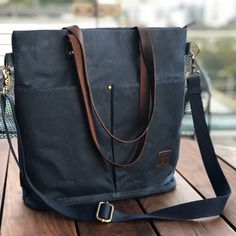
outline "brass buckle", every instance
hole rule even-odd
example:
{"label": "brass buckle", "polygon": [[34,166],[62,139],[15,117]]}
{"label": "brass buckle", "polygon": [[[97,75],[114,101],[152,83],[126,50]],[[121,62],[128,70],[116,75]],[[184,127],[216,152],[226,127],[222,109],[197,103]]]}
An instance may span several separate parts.
{"label": "brass buckle", "polygon": [[[112,221],[112,219],[114,211],[114,205],[113,205],[108,202],[99,202],[97,209],[96,215],[96,219],[102,222],[103,223],[108,223]],[[101,207],[103,204],[108,204],[111,208],[110,214],[108,219],[101,218],[99,215]]]}

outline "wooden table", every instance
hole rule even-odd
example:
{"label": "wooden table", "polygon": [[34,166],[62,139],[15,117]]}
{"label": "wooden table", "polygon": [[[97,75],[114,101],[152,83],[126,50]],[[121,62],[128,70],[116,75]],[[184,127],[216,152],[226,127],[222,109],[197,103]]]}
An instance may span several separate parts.
{"label": "wooden table", "polygon": [[[209,220],[184,222],[153,221],[146,221],[123,223],[102,224],[98,223],[78,222],[70,220],[51,212],[38,212],[25,207],[21,199],[21,190],[18,177],[19,173],[13,158],[9,158],[8,146],[4,140],[0,140],[0,201],[2,199],[1,236],[54,235],[60,236],[75,235],[85,235],[94,236],[107,235],[111,236],[118,235],[127,235],[131,236],[136,235],[141,236],[168,235],[201,235],[214,236],[219,235],[225,236],[236,235],[236,169],[236,149],[232,149],[219,146],[216,147],[216,151],[221,157],[219,161],[232,188],[233,192],[227,205],[223,215]],[[177,180],[177,188],[171,192],[155,196],[139,199],[135,199],[117,202],[115,204],[116,208],[131,213],[146,212],[187,201],[195,200],[207,197],[214,196],[213,191],[210,186],[200,157],[196,142],[184,138],[181,142],[180,158],[175,176]],[[6,172],[8,176],[6,183],[6,188],[4,192],[4,183]]]}

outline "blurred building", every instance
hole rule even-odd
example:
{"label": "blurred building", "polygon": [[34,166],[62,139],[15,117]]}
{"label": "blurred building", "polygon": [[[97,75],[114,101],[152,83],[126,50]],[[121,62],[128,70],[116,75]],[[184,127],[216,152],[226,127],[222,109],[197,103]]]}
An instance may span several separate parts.
{"label": "blurred building", "polygon": [[127,1],[125,0],[120,0],[123,11],[128,20],[128,25],[133,25],[138,23],[143,24],[149,26],[184,26],[189,23],[193,21],[198,20],[202,18],[202,6],[198,1],[184,0],[169,1],[163,0],[131,0]]}
{"label": "blurred building", "polygon": [[223,0],[225,1],[219,0],[208,0],[203,2],[204,6],[204,18],[203,18],[205,25],[213,27],[219,27],[227,25],[230,21],[232,21],[236,19],[236,1],[234,0]]}
{"label": "blurred building", "polygon": [[[83,26],[91,27],[95,26],[106,27],[114,27],[119,25],[124,26],[131,26],[141,24],[148,26],[184,26],[194,21],[198,22],[202,26],[219,27],[227,25],[230,21],[236,21],[236,0],[180,0],[171,1],[161,0],[88,0],[71,0],[66,1],[44,0],[49,4],[41,4],[43,0],[25,0],[23,2],[28,4],[19,4],[21,1],[11,0],[0,0],[0,17],[1,23],[28,21],[47,22],[75,22],[79,19]],[[113,5],[111,4],[121,7],[120,16],[115,18],[113,13],[107,10],[105,18],[104,16],[97,17],[95,22],[95,16],[91,15],[94,10],[84,8],[91,8],[84,5],[92,5],[96,6],[101,5]],[[107,17],[109,12],[111,17]]]}

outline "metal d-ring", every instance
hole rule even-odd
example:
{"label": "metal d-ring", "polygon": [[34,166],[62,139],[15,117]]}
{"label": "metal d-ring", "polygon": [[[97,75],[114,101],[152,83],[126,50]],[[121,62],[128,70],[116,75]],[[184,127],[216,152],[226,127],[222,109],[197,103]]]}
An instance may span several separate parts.
{"label": "metal d-ring", "polygon": [[200,49],[198,45],[196,45],[198,44],[192,41],[190,43],[190,52],[192,57],[194,58],[200,53]]}

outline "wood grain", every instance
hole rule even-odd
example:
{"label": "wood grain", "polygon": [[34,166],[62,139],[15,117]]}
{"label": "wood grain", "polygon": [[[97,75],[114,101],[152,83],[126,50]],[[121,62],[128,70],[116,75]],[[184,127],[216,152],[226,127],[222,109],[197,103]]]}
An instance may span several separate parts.
{"label": "wood grain", "polygon": [[[81,236],[103,236],[107,235],[112,236],[145,236],[151,236],[156,235],[149,222],[147,221],[142,221],[138,222],[132,222],[120,223],[104,224],[98,223],[78,222],[78,230]],[[123,201],[119,201],[114,203],[116,209],[126,213],[143,213],[138,205],[137,201],[135,200],[125,200]]]}
{"label": "wood grain", "polygon": [[215,150],[218,156],[227,163],[231,166],[236,169],[236,149],[235,147],[231,147],[220,145],[215,145]]}
{"label": "wood grain", "polygon": [[[177,170],[190,182],[192,186],[196,189],[205,197],[215,197],[214,192],[211,186],[205,171],[197,144],[195,141],[184,139],[181,143],[180,155],[180,159],[178,163]],[[236,227],[236,192],[235,194],[236,186],[236,171],[231,167],[222,161],[220,159],[219,162],[233,191],[227,204],[223,215]]]}
{"label": "wood grain", "polygon": [[[9,157],[9,151],[8,146],[5,140],[1,139],[3,140],[0,140],[0,213],[2,210],[4,202],[2,202],[2,198],[4,195],[4,186],[6,171],[6,169]],[[0,221],[1,223],[1,219],[0,217]],[[1,217],[1,213],[0,214]]]}
{"label": "wood grain", "polygon": [[14,162],[13,158],[10,158],[8,175],[6,192],[1,231],[1,236],[16,236],[39,235],[55,235],[59,236],[72,235],[77,235],[75,226],[74,221],[66,219],[62,217],[51,212],[35,211],[25,206],[22,201],[21,196],[21,190],[19,180],[19,173],[18,168]]}
{"label": "wood grain", "polygon": [[[23,203],[21,199],[21,189],[19,185],[18,170],[12,158],[10,160],[6,192],[6,196],[1,231],[1,236],[49,235],[79,235],[84,236],[88,235],[99,236],[107,235],[112,236],[122,235],[136,236],[173,235],[177,236],[192,235],[205,235],[209,236],[214,235],[236,235],[235,231],[220,217],[209,220],[184,222],[176,221],[172,222],[168,221],[153,221],[151,224],[147,221],[123,223],[104,224],[93,222],[76,222],[75,228],[75,222],[64,218],[51,212],[40,212],[29,209]],[[194,200],[201,199],[200,195],[176,172],[177,184],[176,189],[168,193],[139,199],[138,202],[134,199],[121,201],[114,203],[116,208],[123,212],[132,213],[142,213],[141,204],[143,209],[148,212],[172,205]],[[192,185],[206,197],[214,196],[204,171],[195,141],[183,140],[181,144],[181,155],[177,169]],[[232,224],[236,225],[235,213],[236,207],[235,195],[233,194],[227,207],[224,215]],[[233,189],[236,189],[235,176],[235,170],[225,163],[221,161],[220,162]]]}
{"label": "wood grain", "polygon": [[[210,220],[192,221],[154,221],[154,224],[160,233],[160,234],[164,236],[173,235],[177,236],[178,235],[183,236],[198,235],[207,236],[226,235],[230,236],[235,234],[231,227],[226,223],[222,220],[223,219],[219,217]],[[177,185],[176,189],[170,192],[159,195],[149,197],[140,199],[140,201],[146,211],[149,212],[166,207],[173,205],[195,200],[202,199],[181,176],[177,172],[175,175],[177,181]]]}

